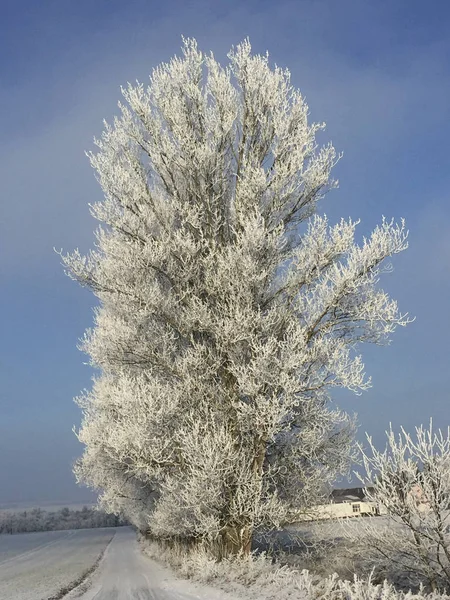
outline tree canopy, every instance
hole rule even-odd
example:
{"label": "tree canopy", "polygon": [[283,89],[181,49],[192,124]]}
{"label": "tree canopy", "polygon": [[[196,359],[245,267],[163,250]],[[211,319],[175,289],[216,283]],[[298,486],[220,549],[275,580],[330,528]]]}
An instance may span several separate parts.
{"label": "tree canopy", "polygon": [[216,546],[219,555],[248,550],[254,526],[278,526],[295,510],[310,503],[349,463],[355,420],[329,404],[333,387],[359,392],[371,385],[357,348],[361,342],[385,343],[396,327],[409,321],[377,283],[381,272],[389,268],[384,259],[407,248],[405,225],[384,220],[360,246],[354,242],[356,222],[345,219],[333,224],[316,212],[319,200],[336,184],[329,173],[339,157],[331,144],[318,148],[316,135],[325,125],[308,122],[308,107],[301,93],[292,86],[288,70],[270,66],[268,56],[253,55],[248,40],[231,50],[226,68],[198,49],[195,40],[184,40],[183,55],[155,68],[148,86],[138,82],[123,88],[119,114],[105,129],[89,157],[105,196],[90,208],[99,222],[96,249],[84,257],[77,251],[63,258],[70,276],[91,289],[100,300],[93,329],[87,332],[82,347],[98,372],[91,389],[77,400],[85,415],[78,436],[86,448],[75,469],[78,479],[101,491],[101,505],[123,515],[158,538],[203,539]]}

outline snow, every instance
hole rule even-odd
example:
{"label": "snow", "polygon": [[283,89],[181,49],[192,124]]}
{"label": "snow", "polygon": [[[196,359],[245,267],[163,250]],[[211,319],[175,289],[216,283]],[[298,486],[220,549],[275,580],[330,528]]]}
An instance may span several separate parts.
{"label": "snow", "polygon": [[[57,594],[60,589],[77,580],[91,567],[96,564],[98,556],[106,549],[96,570],[77,587],[64,596],[64,600],[227,600],[289,598],[336,597],[337,589],[351,600],[356,600],[362,597],[380,598],[379,591],[369,582],[336,582],[332,577],[313,582],[310,576],[294,571],[273,568],[262,556],[244,578],[245,573],[239,567],[216,578],[215,585],[223,588],[212,587],[202,582],[189,581],[176,576],[172,570],[154,561],[144,554],[133,529],[128,527],[114,528],[0,536],[0,600],[49,600]],[[289,534],[299,534],[301,538],[310,540],[318,535],[317,529],[311,524],[302,523],[280,533],[284,542],[289,542]],[[338,523],[327,522],[321,530],[322,535],[327,532],[329,538],[339,538],[341,531]],[[391,587],[383,591],[385,599],[398,600],[403,597]],[[361,519],[354,519],[350,526],[359,528]],[[432,600],[420,595],[410,597],[419,600]],[[248,588],[244,583],[244,579],[252,585]],[[380,526],[386,519],[380,518]]]}
{"label": "snow", "polygon": [[63,599],[107,600],[239,600],[225,592],[178,578],[171,570],[158,564],[143,555],[133,528],[124,527],[116,529],[110,528],[9,535],[0,535],[0,600],[46,600],[57,594],[63,588],[76,581],[94,565],[102,551],[107,548],[98,568],[83,582],[66,595]]}
{"label": "snow", "polygon": [[58,593],[60,589],[79,579],[94,564],[113,536],[116,530],[111,528],[71,531],[22,534],[0,536],[0,600],[44,600]]}
{"label": "snow", "polygon": [[65,600],[73,599],[84,600],[149,600],[241,600],[222,591],[203,584],[198,584],[178,578],[169,568],[161,566],[143,554],[137,541],[135,532],[130,528],[123,527],[118,530],[112,542],[105,553],[97,571],[83,584],[66,596]]}
{"label": "snow", "polygon": [[49,532],[41,532],[21,534],[11,535],[0,535],[0,566],[14,557],[47,545],[59,539],[59,538],[68,536],[68,531],[53,531]]}

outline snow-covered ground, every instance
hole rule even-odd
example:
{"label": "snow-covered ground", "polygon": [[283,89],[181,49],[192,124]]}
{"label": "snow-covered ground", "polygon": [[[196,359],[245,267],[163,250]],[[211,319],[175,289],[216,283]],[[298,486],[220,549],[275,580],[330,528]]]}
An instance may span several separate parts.
{"label": "snow-covered ground", "polygon": [[67,531],[52,531],[50,532],[41,532],[12,535],[0,535],[0,570],[2,564],[12,558],[38,548],[46,546],[62,537],[67,537],[68,533]]}
{"label": "snow-covered ground", "polygon": [[57,594],[59,590],[77,580],[93,565],[115,534],[114,528],[7,535],[0,536],[0,600],[45,600]]}
{"label": "snow-covered ground", "polygon": [[160,565],[143,555],[134,530],[128,527],[22,534],[0,536],[0,600],[47,600],[57,595],[59,591],[79,579],[91,567],[95,564],[100,554],[107,548],[97,569],[77,587],[67,594],[63,599],[98,600],[238,600],[237,598],[208,586],[192,583],[175,576],[171,570]]}
{"label": "snow-covered ground", "polygon": [[75,599],[80,600],[241,600],[224,592],[202,584],[198,584],[179,578],[169,569],[151,560],[143,554],[137,541],[135,532],[131,528],[121,527],[117,532],[113,540],[106,551],[98,569],[86,582],[66,596],[65,600]]}
{"label": "snow-covered ground", "polygon": [[[132,527],[114,528],[11,535],[0,535],[0,600],[47,600],[57,595],[60,590],[75,582],[94,565],[102,552],[106,550],[96,570],[63,598],[67,600],[238,600],[240,594],[232,595],[224,591],[177,577],[172,571],[144,555]],[[301,543],[319,539],[332,539],[341,538],[342,530],[337,522],[325,522],[319,526],[309,523],[298,524],[276,534],[272,540],[280,548],[301,552]],[[348,525],[357,528],[361,525],[360,519],[355,519]],[[379,524],[386,524],[385,519],[380,518]]]}

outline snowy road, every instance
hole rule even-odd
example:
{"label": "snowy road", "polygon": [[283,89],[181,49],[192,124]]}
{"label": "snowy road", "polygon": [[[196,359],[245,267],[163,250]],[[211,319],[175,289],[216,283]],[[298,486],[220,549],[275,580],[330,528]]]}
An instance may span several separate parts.
{"label": "snowy road", "polygon": [[118,530],[114,538],[106,551],[98,569],[91,578],[87,591],[75,590],[66,596],[64,600],[78,599],[83,600],[218,600],[233,599],[223,592],[201,585],[196,585],[188,581],[176,578],[171,571],[159,565],[142,554],[134,531],[130,528],[123,527]]}

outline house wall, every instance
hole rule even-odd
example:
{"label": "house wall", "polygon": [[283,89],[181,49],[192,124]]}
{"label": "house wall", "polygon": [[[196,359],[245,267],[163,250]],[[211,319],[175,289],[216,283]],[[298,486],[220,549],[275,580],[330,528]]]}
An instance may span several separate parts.
{"label": "house wall", "polygon": [[356,502],[350,502],[334,503],[319,505],[310,508],[307,512],[303,512],[297,516],[297,521],[307,521],[340,518],[356,517],[364,515],[374,515],[387,514],[386,508],[378,506],[373,502],[354,501]]}

